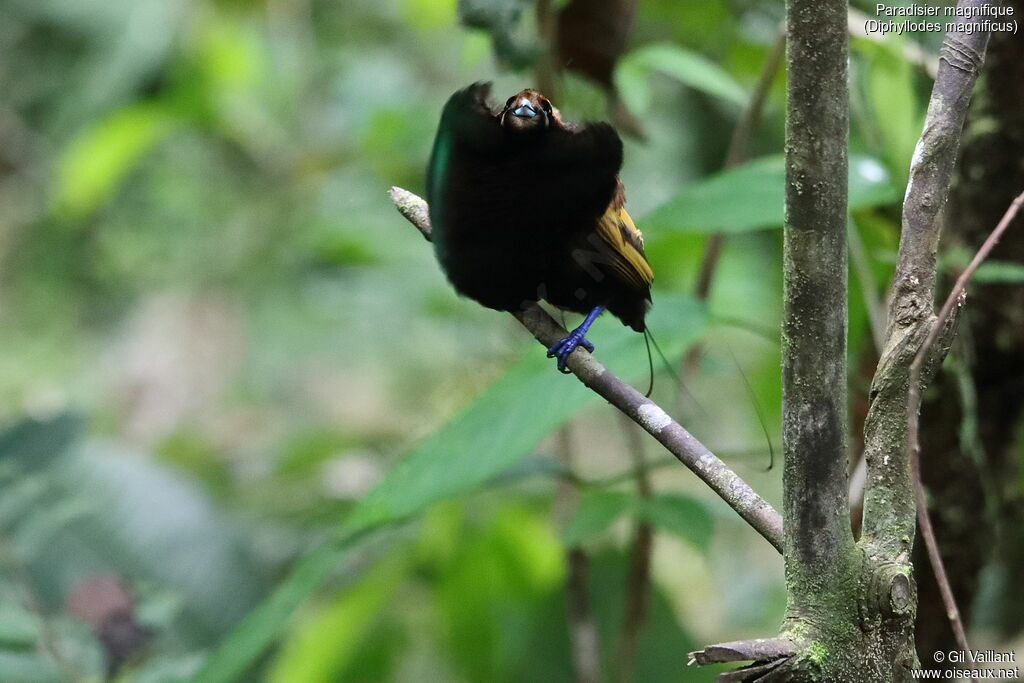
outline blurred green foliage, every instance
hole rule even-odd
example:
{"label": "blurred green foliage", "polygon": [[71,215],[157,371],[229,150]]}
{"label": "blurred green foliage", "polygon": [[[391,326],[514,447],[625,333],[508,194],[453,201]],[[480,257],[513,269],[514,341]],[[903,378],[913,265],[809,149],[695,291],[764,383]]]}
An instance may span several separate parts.
{"label": "blurred green foliage", "polygon": [[[571,680],[563,552],[580,543],[591,554],[591,594],[606,670],[612,673],[623,610],[629,531],[641,519],[657,528],[653,601],[638,647],[637,681],[708,681],[714,673],[685,667],[685,652],[703,642],[763,634],[775,627],[784,604],[780,558],[679,467],[656,467],[652,499],[635,496],[621,424],[581,385],[557,374],[530,337],[508,318],[455,297],[439,272],[430,250],[388,203],[390,184],[419,191],[438,113],[448,94],[472,80],[494,79],[497,94],[533,84],[531,69],[507,70],[532,52],[532,3],[500,21],[461,27],[456,0],[8,0],[0,4],[0,324],[0,402],[7,425],[0,446],[0,681],[103,680],[107,664],[97,629],[67,604],[76,586],[97,573],[113,572],[131,588],[134,616],[151,635],[116,676],[123,681],[476,681]],[[779,501],[779,469],[763,473],[767,452],[753,400],[762,406],[773,441],[779,439],[779,318],[782,199],[782,78],[777,79],[752,145],[756,160],[721,173],[728,137],[776,37],[779,3],[644,1],[615,81],[650,137],[647,145],[628,141],[624,179],[657,276],[652,327],[673,364],[698,339],[706,344],[699,370],[679,396],[659,369],[655,396],[767,497]],[[851,358],[871,343],[862,295],[885,287],[897,238],[897,203],[922,116],[921,73],[904,61],[899,43],[856,42],[851,56],[856,90],[850,194],[871,281],[852,280]],[[594,327],[601,361],[640,386],[647,369],[642,339],[607,319]],[[706,237],[715,230],[730,236],[708,303],[689,296]],[[598,88],[568,75],[558,105],[570,119],[607,117]],[[549,434],[570,421],[580,504],[567,514],[554,493],[568,472]],[[1019,267],[991,265],[987,277],[1020,280]],[[658,466],[669,456],[649,445],[647,457]]]}

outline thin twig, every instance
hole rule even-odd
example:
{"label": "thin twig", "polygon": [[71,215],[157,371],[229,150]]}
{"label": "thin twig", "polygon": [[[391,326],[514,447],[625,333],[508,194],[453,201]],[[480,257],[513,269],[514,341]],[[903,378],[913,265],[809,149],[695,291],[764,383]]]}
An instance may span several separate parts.
{"label": "thin twig", "polygon": [[[589,558],[581,547],[574,546],[566,549],[565,558],[567,574],[566,591],[566,607],[573,666],[577,683],[597,683],[600,676],[600,654],[597,627],[591,611],[588,590]],[[557,450],[560,460],[570,475],[563,478],[555,492],[556,511],[566,517],[576,505],[578,482],[572,475],[574,460],[571,428],[568,422],[557,433]]]}
{"label": "thin twig", "polygon": [[927,507],[926,494],[920,472],[919,414],[921,405],[921,379],[924,366],[931,349],[950,319],[954,308],[962,304],[967,284],[979,266],[985,259],[1013,220],[1024,203],[1024,193],[1021,193],[1011,204],[998,224],[985,241],[965,270],[960,275],[945,301],[929,333],[917,353],[911,365],[907,406],[908,442],[910,450],[918,521],[929,558],[951,626],[959,648],[973,661],[958,608],[939,551]]}
{"label": "thin twig", "polygon": [[[672,453],[678,460],[692,471],[781,553],[783,539],[781,515],[742,479],[684,428],[676,422],[660,407],[631,386],[619,379],[580,346],[569,356],[567,366],[583,384],[604,398],[642,427]],[[522,311],[513,314],[546,348],[569,334],[551,316],[534,303]],[[431,229],[427,204],[423,199],[404,189],[393,187],[389,192],[397,209],[429,240]]]}
{"label": "thin twig", "polygon": [[[619,645],[619,680],[624,683],[633,680],[637,646],[641,629],[646,619],[650,588],[650,567],[653,548],[654,532],[652,525],[645,519],[639,519],[636,524],[630,550],[629,565],[626,582],[626,604]],[[643,452],[643,445],[638,426],[622,414],[622,431],[627,440],[627,449],[633,462],[637,492],[642,499],[649,499],[653,492],[648,468]]]}

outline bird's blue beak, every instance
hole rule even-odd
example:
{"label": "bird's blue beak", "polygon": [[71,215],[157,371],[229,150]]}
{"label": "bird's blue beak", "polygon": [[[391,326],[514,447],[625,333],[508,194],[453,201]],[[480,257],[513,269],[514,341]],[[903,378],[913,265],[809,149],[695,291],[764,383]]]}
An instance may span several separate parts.
{"label": "bird's blue beak", "polygon": [[532,118],[538,115],[537,109],[536,111],[529,101],[525,99],[521,99],[518,104],[518,105],[512,112],[513,115],[521,118]]}

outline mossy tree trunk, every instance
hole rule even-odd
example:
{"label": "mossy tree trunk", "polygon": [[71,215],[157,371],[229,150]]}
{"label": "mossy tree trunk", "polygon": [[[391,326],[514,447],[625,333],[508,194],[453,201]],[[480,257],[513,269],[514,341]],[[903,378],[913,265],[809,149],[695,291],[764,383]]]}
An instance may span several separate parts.
{"label": "mossy tree trunk", "polygon": [[[784,262],[785,302],[783,329],[784,546],[788,603],[785,621],[777,638],[721,644],[693,654],[698,663],[753,660],[747,668],[725,675],[725,681],[909,681],[917,659],[913,642],[916,593],[910,557],[914,541],[916,514],[907,443],[907,411],[910,364],[935,324],[935,261],[941,215],[950,183],[970,96],[988,43],[988,34],[974,30],[946,35],[923,134],[914,155],[904,206],[900,250],[891,299],[885,343],[873,381],[864,438],[868,469],[862,538],[855,543],[850,527],[847,472],[846,326],[847,322],[847,149],[848,145],[847,2],[839,0],[787,0],[788,62],[789,71],[786,144],[787,178]],[[925,366],[922,382],[926,382],[947,352],[957,325],[947,320]],[[958,5],[976,7],[999,4],[982,0],[962,0]]]}
{"label": "mossy tree trunk", "polygon": [[789,80],[786,137],[786,217],[784,229],[783,409],[785,569],[788,598],[785,632],[798,641],[815,641],[802,668],[825,672],[854,663],[837,661],[855,653],[847,644],[858,637],[858,580],[863,564],[853,538],[848,516],[846,351],[847,331],[847,145],[849,122],[847,58],[847,3],[842,0],[790,0],[787,4],[789,42],[787,56]]}

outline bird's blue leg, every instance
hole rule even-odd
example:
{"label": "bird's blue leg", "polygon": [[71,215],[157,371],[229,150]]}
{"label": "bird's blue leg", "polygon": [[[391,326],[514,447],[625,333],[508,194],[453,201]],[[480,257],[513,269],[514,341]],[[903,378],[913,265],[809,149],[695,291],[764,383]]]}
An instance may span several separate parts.
{"label": "bird's blue leg", "polygon": [[567,357],[579,346],[583,346],[588,352],[593,352],[595,346],[584,337],[596,318],[605,310],[603,306],[597,306],[589,312],[582,323],[567,336],[549,348],[547,354],[549,358],[554,357],[558,358],[557,365],[559,372],[568,374],[570,371],[566,369]]}

